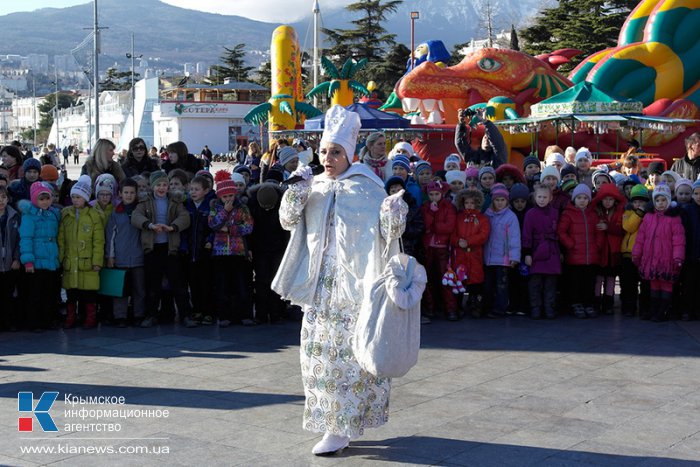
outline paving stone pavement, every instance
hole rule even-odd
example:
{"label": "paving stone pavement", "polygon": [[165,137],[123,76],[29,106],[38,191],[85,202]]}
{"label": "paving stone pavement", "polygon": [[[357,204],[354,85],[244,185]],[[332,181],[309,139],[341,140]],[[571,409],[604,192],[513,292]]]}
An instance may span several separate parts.
{"label": "paving stone pavement", "polygon": [[[615,466],[700,465],[700,322],[653,324],[618,316],[579,321],[569,318],[535,322],[527,319],[440,321],[424,326],[419,364],[405,377],[393,381],[389,423],[352,442],[350,448],[331,458],[316,458],[309,453],[320,435],[301,430],[303,398],[298,361],[299,323],[246,327],[185,329],[174,325],[145,329],[131,328],[0,334],[0,465],[107,465],[306,466],[310,465],[571,466],[611,465]],[[34,419],[34,432],[18,432],[18,398],[19,391],[32,391],[35,403],[43,391],[59,391],[58,399],[49,412],[61,431],[43,434]],[[169,411],[169,417],[94,418],[89,410],[110,408]],[[67,405],[66,396],[124,396],[125,406]],[[121,424],[118,432],[66,432],[67,424]],[[85,420],[65,413],[65,409],[88,410]],[[103,449],[136,451],[148,448],[151,452],[97,453]]]}

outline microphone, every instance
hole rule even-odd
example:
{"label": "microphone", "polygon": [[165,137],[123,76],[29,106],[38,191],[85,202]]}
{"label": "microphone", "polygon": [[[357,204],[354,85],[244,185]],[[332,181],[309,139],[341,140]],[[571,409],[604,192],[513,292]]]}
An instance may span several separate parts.
{"label": "microphone", "polygon": [[[321,165],[308,165],[312,170],[312,175],[316,176],[322,174],[326,169]],[[298,183],[304,180],[302,176],[294,176],[282,182],[283,185],[290,185]]]}

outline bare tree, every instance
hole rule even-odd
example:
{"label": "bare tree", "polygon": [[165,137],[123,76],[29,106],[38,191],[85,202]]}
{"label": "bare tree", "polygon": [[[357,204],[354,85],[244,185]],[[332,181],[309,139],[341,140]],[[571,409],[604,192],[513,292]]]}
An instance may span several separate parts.
{"label": "bare tree", "polygon": [[494,23],[495,19],[494,14],[494,8],[491,0],[487,0],[483,11],[480,17],[479,25],[481,29],[485,30],[487,33],[487,41],[488,47],[493,47],[495,37],[494,28],[495,30]]}

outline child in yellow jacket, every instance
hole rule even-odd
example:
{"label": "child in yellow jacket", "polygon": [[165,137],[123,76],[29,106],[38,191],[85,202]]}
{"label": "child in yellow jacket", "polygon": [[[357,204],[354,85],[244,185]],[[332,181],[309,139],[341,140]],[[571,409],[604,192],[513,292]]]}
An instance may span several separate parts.
{"label": "child in yellow jacket", "polygon": [[[648,191],[644,185],[638,184],[633,187],[630,193],[630,202],[623,214],[623,229],[625,233],[621,244],[622,264],[620,276],[620,290],[621,310],[624,316],[633,317],[639,305],[640,317],[648,319],[650,290],[648,281],[641,280],[637,268],[632,261],[632,250],[634,246],[638,230],[644,217],[649,199]],[[639,290],[641,283],[641,295]]]}
{"label": "child in yellow jacket", "polygon": [[63,268],[63,279],[62,284],[67,293],[66,318],[64,322],[64,328],[70,328],[75,325],[79,303],[85,308],[85,317],[83,325],[85,329],[93,328],[97,325],[96,310],[96,293],[99,288],[99,272],[104,262],[104,226],[100,216],[95,209],[88,205],[91,193],[91,182],[89,176],[83,175],[70,191],[73,205],[63,209],[58,235],[59,259]]}

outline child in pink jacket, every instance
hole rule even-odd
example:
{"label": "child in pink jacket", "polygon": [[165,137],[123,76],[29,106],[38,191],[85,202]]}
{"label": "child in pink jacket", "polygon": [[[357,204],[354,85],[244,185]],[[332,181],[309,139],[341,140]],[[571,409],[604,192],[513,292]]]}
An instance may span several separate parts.
{"label": "child in pink jacket", "polygon": [[632,261],[639,269],[641,278],[650,281],[651,294],[650,299],[651,320],[658,322],[666,320],[671,309],[673,283],[678,280],[685,257],[685,234],[680,215],[679,209],[671,206],[672,197],[670,188],[664,184],[658,184],[653,191],[654,212],[645,215],[638,232],[632,254]]}

